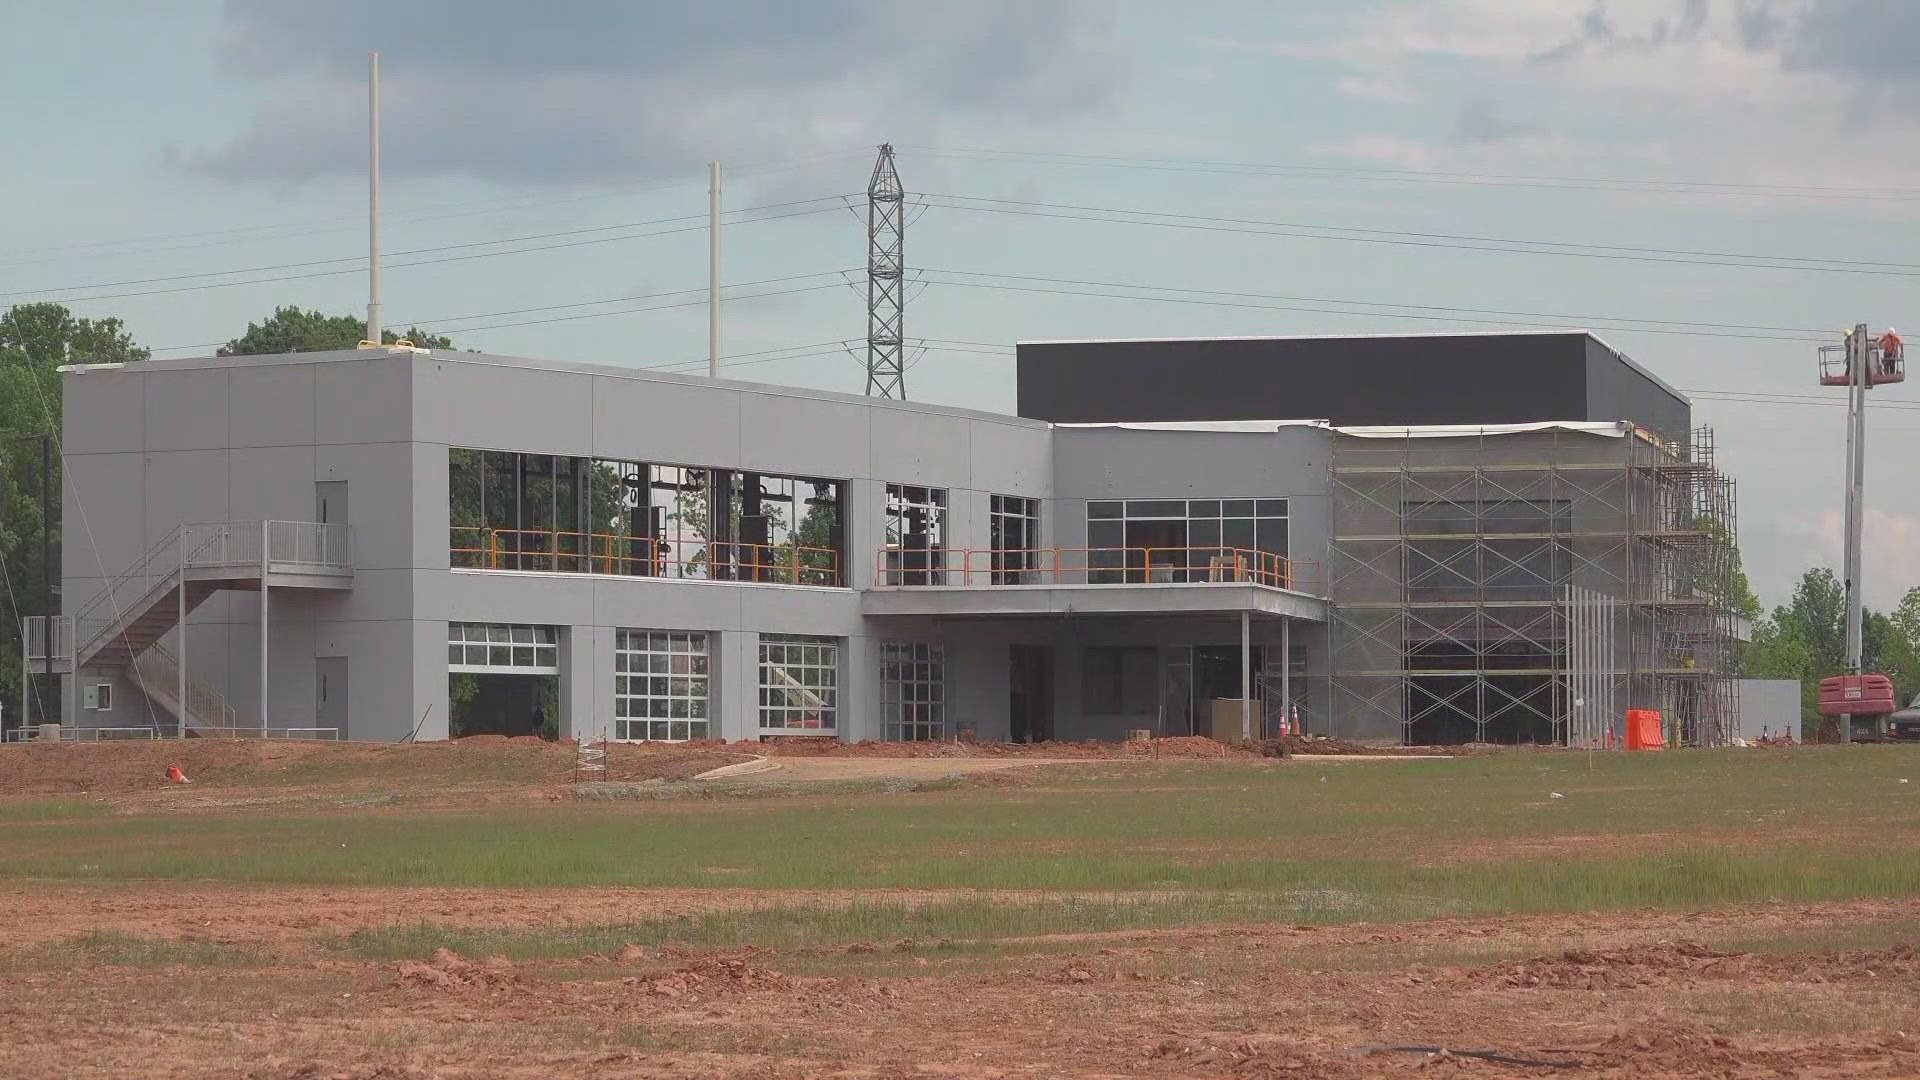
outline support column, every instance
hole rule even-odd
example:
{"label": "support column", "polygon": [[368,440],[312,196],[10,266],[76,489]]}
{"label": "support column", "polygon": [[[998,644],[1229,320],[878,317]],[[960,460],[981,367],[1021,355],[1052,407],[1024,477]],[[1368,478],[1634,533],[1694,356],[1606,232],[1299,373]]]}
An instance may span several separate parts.
{"label": "support column", "polygon": [[1291,682],[1291,617],[1283,617],[1281,621],[1281,704],[1283,721],[1288,725],[1291,734],[1298,735],[1302,733],[1293,729],[1293,713]]}
{"label": "support column", "polygon": [[187,611],[185,597],[186,571],[187,529],[183,527],[180,531],[180,564],[176,587],[178,644],[176,692],[178,732],[176,737],[183,739],[187,738],[188,692],[188,644]]}
{"label": "support column", "polygon": [[1242,610],[1240,614],[1240,668],[1241,682],[1240,693],[1242,717],[1243,739],[1252,739],[1254,735],[1253,724],[1253,715],[1251,659],[1251,617],[1248,611]]}
{"label": "support column", "polygon": [[269,586],[263,575],[260,592],[259,618],[260,628],[260,722],[261,732],[264,737],[268,727],[270,680],[269,675]]}

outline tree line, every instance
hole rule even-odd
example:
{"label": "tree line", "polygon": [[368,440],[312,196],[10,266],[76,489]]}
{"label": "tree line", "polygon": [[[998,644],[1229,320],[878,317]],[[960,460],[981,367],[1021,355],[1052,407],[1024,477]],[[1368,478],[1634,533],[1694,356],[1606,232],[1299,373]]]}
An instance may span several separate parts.
{"label": "tree line", "polygon": [[[42,559],[43,539],[51,543],[54,608],[59,609],[61,484],[57,442],[48,496],[52,510],[51,530],[43,529],[41,437],[58,438],[62,414],[60,369],[61,365],[145,362],[151,355],[117,318],[84,318],[57,302],[16,305],[0,313],[0,470],[4,470],[4,493],[0,495],[0,611],[12,626],[0,634],[0,702],[9,728],[20,726],[21,674],[20,617],[42,614],[49,572]],[[352,349],[362,340],[365,322],[353,315],[332,316],[295,307],[280,307],[220,347],[217,354],[227,357]],[[385,344],[405,339],[423,348],[454,348],[450,339],[412,327],[402,333],[384,332]],[[33,721],[61,712],[51,686],[33,687]]]}
{"label": "tree line", "polygon": [[[1845,660],[1846,624],[1845,587],[1831,568],[1816,568],[1806,571],[1785,603],[1753,622],[1750,642],[1745,650],[1743,675],[1750,678],[1798,680],[1802,685],[1802,731],[1814,732],[1819,719],[1814,707],[1819,679],[1843,672]],[[1920,585],[1909,588],[1893,612],[1864,611],[1863,669],[1892,677],[1898,700],[1904,705],[1920,693]]]}

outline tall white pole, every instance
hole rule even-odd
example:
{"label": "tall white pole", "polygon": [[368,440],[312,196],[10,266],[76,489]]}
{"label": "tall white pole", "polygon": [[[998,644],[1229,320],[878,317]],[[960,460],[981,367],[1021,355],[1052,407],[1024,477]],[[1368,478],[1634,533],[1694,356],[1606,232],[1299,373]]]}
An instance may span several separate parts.
{"label": "tall white pole", "polygon": [[377,346],[382,343],[379,272],[380,154],[379,77],[378,52],[369,53],[369,292],[366,321],[366,340]]}
{"label": "tall white pole", "polygon": [[720,371],[720,260],[721,166],[718,161],[709,164],[710,192],[710,287],[709,320],[709,376],[718,379]]}

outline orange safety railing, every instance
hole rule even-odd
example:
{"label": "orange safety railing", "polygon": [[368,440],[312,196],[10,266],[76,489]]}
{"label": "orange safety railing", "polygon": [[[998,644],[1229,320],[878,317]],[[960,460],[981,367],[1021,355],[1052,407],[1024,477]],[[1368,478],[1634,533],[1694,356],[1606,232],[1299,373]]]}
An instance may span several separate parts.
{"label": "orange safety railing", "polygon": [[1236,547],[1165,547],[974,549],[897,547],[881,548],[876,568],[880,585],[947,585],[1252,583],[1282,589],[1297,589],[1309,564],[1270,552]]}
{"label": "orange safety railing", "polygon": [[453,568],[583,573],[837,587],[843,583],[838,552],[827,548],[733,542],[710,542],[679,545],[655,538],[584,532],[451,526],[450,531],[450,558]]}

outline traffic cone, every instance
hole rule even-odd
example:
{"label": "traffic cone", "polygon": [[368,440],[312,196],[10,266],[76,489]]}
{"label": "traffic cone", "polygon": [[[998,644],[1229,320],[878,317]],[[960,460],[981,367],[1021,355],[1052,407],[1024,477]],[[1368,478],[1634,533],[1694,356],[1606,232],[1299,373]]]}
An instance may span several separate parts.
{"label": "traffic cone", "polygon": [[166,778],[169,783],[176,784],[186,784],[191,782],[184,774],[177,764],[171,764],[167,767],[166,774]]}

